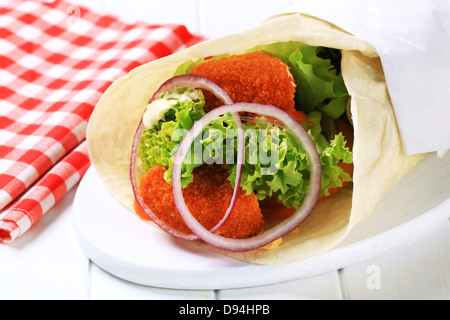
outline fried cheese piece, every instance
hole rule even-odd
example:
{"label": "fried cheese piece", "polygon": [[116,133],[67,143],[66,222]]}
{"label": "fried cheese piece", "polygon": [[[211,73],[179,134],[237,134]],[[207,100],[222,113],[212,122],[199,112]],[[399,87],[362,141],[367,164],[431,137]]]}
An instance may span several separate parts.
{"label": "fried cheese piece", "polygon": [[[209,60],[193,68],[190,72],[192,74],[202,76],[216,83],[226,91],[234,102],[247,102],[273,105],[289,113],[298,121],[302,121],[306,119],[303,113],[295,110],[295,95],[296,85],[287,65],[283,63],[280,59],[262,52],[254,52],[239,55],[235,55],[217,60]],[[205,91],[205,96],[207,103],[205,107],[206,112],[222,104],[209,93]]]}
{"label": "fried cheese piece", "polygon": [[[228,175],[227,171],[216,165],[204,165],[194,170],[194,181],[187,186],[183,191],[184,198],[187,206],[195,218],[207,229],[212,229],[221,220],[229,206],[233,193],[233,188],[227,179]],[[192,234],[176,208],[171,185],[164,180],[164,168],[159,165],[149,170],[139,181],[139,190],[144,202],[153,213],[168,226],[174,229],[185,233]],[[228,219],[216,233],[229,238],[243,238],[255,235],[261,231],[264,224],[263,218],[257,198],[253,193],[246,195],[245,191],[241,190],[237,199],[233,210]]]}

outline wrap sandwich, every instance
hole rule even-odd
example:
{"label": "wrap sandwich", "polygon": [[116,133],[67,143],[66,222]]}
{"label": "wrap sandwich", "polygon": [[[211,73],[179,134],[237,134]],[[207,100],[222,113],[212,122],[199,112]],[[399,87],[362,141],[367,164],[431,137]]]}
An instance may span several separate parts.
{"label": "wrap sandwich", "polygon": [[[120,203],[146,221],[181,239],[245,262],[260,264],[276,264],[296,261],[330,250],[342,241],[354,226],[370,214],[381,196],[422,160],[424,155],[407,156],[404,152],[379,57],[371,45],[326,22],[306,15],[290,14],[268,20],[258,27],[241,33],[208,41],[170,56],[137,68],[115,82],[104,94],[95,109],[89,123],[87,136],[91,160],[105,186]],[[268,156],[277,155],[274,161],[250,160],[252,144]],[[252,141],[246,132],[256,132],[257,139]],[[200,153],[195,152],[196,141],[200,146]],[[222,134],[218,140],[211,132]],[[259,134],[264,131],[266,135],[263,140]]]}

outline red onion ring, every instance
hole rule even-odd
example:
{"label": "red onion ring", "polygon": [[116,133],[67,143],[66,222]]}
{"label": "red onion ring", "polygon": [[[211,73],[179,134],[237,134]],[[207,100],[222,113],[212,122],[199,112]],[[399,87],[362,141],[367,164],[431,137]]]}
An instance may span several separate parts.
{"label": "red onion ring", "polygon": [[172,182],[175,201],[178,210],[188,227],[200,238],[211,245],[221,249],[236,252],[248,251],[262,247],[272,242],[297,228],[312,212],[317,202],[320,193],[322,169],[320,159],[314,143],[308,134],[301,125],[294,120],[291,116],[277,107],[252,103],[236,103],[236,104],[219,107],[211,111],[193,125],[191,132],[201,131],[209,122],[222,115],[229,113],[248,112],[273,117],[280,121],[299,139],[309,158],[311,167],[311,172],[309,190],[300,208],[290,217],[271,229],[263,233],[253,237],[244,239],[236,239],[226,238],[213,233],[204,228],[192,215],[187,207],[183,197],[181,183],[181,164],[187,153],[187,151],[195,138],[194,134],[186,135],[181,143],[175,158],[172,170]]}
{"label": "red onion ring", "polygon": [[[138,151],[142,134],[145,128],[141,119],[133,141],[132,148],[130,170],[130,177],[133,190],[134,196],[138,204],[145,214],[157,225],[171,235],[178,238],[191,241],[199,239],[197,235],[184,233],[169,227],[161,220],[148,208],[139,192],[136,174],[135,175],[138,156]],[[150,101],[150,103],[160,98],[162,93],[171,91],[176,88],[195,88],[209,90],[225,104],[232,104],[234,103],[225,90],[213,82],[203,77],[194,75],[183,75],[176,76],[164,82],[154,94]],[[238,113],[233,113],[238,130],[238,150],[237,155],[238,159],[238,163],[236,175],[235,189],[229,207],[221,221],[209,232],[214,232],[218,230],[228,218],[234,206],[238,194],[242,173],[242,165],[244,161],[244,138],[241,120]]]}
{"label": "red onion ring", "polygon": [[204,89],[209,91],[216,95],[224,104],[233,104],[234,102],[229,96],[227,92],[222,88],[215,83],[201,76],[187,74],[173,77],[168,80],[161,85],[159,89],[155,92],[150,102],[152,102],[160,98],[161,94],[172,91],[175,88],[195,88]]}

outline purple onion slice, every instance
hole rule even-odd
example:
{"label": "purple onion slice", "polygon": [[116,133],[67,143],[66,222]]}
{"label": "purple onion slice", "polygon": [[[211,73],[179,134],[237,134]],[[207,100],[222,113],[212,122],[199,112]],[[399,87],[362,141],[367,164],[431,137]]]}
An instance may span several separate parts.
{"label": "purple onion slice", "polygon": [[[222,106],[211,111],[198,121],[194,125],[182,141],[176,154],[172,170],[172,180],[173,192],[177,209],[187,225],[199,238],[213,246],[222,249],[235,252],[243,252],[263,247],[292,231],[305,221],[313,210],[317,202],[320,192],[322,171],[320,159],[315,146],[311,138],[301,125],[292,118],[289,114],[274,106],[264,105],[252,103],[237,103],[235,104]],[[188,151],[195,138],[195,133],[200,131],[211,121],[222,115],[230,113],[235,114],[240,112],[247,112],[270,117],[275,118],[282,122],[301,143],[309,158],[310,162],[310,182],[308,192],[301,206],[293,215],[274,227],[260,234],[250,238],[240,239],[233,239],[220,236],[203,227],[192,215],[187,207],[183,197],[181,183],[181,171],[182,163],[185,158]]]}
{"label": "purple onion slice", "polygon": [[[197,235],[193,234],[189,234],[179,231],[168,226],[153,213],[144,202],[143,198],[140,194],[138,187],[138,183],[136,175],[136,169],[140,142],[142,134],[145,128],[141,119],[132,144],[130,171],[130,177],[134,195],[136,201],[146,215],[157,225],[172,236],[185,240],[195,240],[199,239]],[[177,88],[189,88],[204,89],[211,92],[225,104],[233,104],[233,102],[225,90],[213,82],[203,77],[194,75],[180,75],[172,78],[163,83],[160,87],[154,94],[150,102],[159,99],[164,92],[169,92]],[[244,138],[241,120],[238,113],[233,113],[238,130],[238,148],[237,152],[238,162],[235,186],[233,196],[230,205],[221,221],[214,227],[209,232],[214,232],[218,230],[228,218],[234,206],[239,190],[242,172],[242,166],[244,159]]]}

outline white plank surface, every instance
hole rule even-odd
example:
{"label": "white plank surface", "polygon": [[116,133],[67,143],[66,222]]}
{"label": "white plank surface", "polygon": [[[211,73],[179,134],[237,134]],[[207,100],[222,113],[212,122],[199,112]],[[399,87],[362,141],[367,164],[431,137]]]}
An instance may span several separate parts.
{"label": "white plank surface", "polygon": [[[173,290],[142,286],[127,282],[103,271],[88,259],[77,243],[72,224],[74,190],[70,191],[27,235],[10,245],[0,245],[0,300],[13,299],[191,299],[197,300],[230,299],[332,299],[450,299],[450,221],[444,221],[422,237],[367,261],[325,274],[286,283],[260,287],[214,291]],[[89,6],[101,11],[115,13],[131,19],[139,19],[151,23],[184,23],[191,31],[204,33],[211,37],[217,37],[254,26],[271,14],[280,11],[302,0],[248,0],[244,1],[232,0],[127,0],[76,0],[72,2]]]}
{"label": "white plank surface", "polygon": [[190,31],[204,34],[211,38],[219,37],[227,34],[241,31],[261,23],[264,19],[297,3],[299,0],[247,0],[243,1],[239,0],[167,0],[163,1],[157,0],[73,0],[72,3],[78,4],[94,8],[102,12],[118,14],[122,17],[129,19],[138,19],[152,24],[173,23],[184,24]]}
{"label": "white plank surface", "polygon": [[257,300],[261,299],[266,300],[308,300],[312,299],[329,300],[338,300],[342,299],[340,284],[339,274],[338,270],[324,274],[299,280],[267,286],[263,286],[250,288],[245,288],[229,290],[220,290],[217,294],[217,299],[222,300],[241,300],[245,299],[252,300]]}
{"label": "white plank surface", "polygon": [[118,278],[104,271],[91,262],[90,277],[91,281],[89,298],[93,300],[102,300],[106,299],[111,300],[215,300],[215,291],[191,290],[176,290],[161,288],[152,288],[129,282]]}
{"label": "white plank surface", "polygon": [[212,37],[217,37],[232,33],[236,33],[259,24],[273,14],[292,5],[290,0],[279,0],[275,1],[271,0],[200,0],[200,32]]}
{"label": "white plank surface", "polygon": [[347,267],[341,271],[341,280],[343,291],[343,298],[349,299],[450,299],[450,223],[444,223],[437,226],[422,237],[360,264]]}
{"label": "white plank surface", "polygon": [[12,244],[0,245],[0,300],[9,299],[84,299],[88,297],[89,287],[89,261],[79,246],[75,237],[71,216],[73,199],[76,189],[73,189],[26,234]]}

